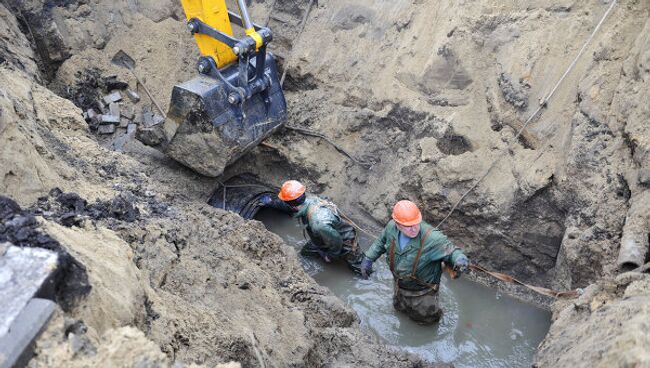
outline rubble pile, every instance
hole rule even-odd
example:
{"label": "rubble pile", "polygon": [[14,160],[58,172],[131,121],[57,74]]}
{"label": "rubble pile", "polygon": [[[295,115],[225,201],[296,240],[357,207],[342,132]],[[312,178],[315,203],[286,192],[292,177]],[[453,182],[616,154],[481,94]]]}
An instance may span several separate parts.
{"label": "rubble pile", "polygon": [[110,143],[110,147],[117,151],[122,151],[124,147],[131,139],[136,138],[149,145],[157,145],[165,139],[162,129],[154,129],[161,126],[165,119],[160,112],[154,109],[155,104],[148,104],[143,101],[136,88],[131,88],[127,82],[120,81],[116,75],[100,76],[100,72],[96,70],[87,70],[80,74],[77,85],[65,94],[83,111],[83,117],[92,132],[103,137],[102,140]]}

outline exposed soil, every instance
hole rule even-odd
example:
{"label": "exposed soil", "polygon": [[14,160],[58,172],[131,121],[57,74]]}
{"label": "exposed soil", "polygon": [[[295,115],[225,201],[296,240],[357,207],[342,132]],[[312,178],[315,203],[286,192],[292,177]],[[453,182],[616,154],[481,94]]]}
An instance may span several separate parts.
{"label": "exposed soil", "polygon": [[[650,3],[634,0],[619,3],[542,114],[517,140],[515,134],[568,66],[608,6],[601,1],[539,1],[534,4],[507,4],[491,0],[460,2],[359,0],[315,3],[303,34],[297,32],[309,1],[268,0],[251,3],[252,18],[263,22],[275,4],[268,22],[274,33],[273,50],[287,76],[285,87],[291,125],[321,132],[371,167],[354,163],[325,141],[287,129],[279,132],[227,170],[224,178],[249,171],[275,186],[290,176],[305,181],[310,191],[333,198],[345,211],[371,230],[382,227],[395,200],[408,198],[421,203],[426,221],[437,224],[467,189],[502,155],[494,169],[441,228],[478,263],[533,283],[558,289],[587,288],[580,300],[556,302],[554,324],[538,355],[538,367],[647,365],[648,308],[646,275],[620,274],[616,260],[630,204],[645,201],[650,184],[649,80],[650,76]],[[1,1],[0,10],[0,188],[1,240],[57,250],[63,257],[63,282],[57,300],[63,308],[38,343],[32,366],[89,366],[100,362],[117,366],[218,365],[232,361],[255,367],[261,358],[270,366],[424,366],[430,364],[381,344],[360,332],[357,315],[303,272],[292,249],[258,223],[205,205],[217,182],[197,174],[139,142],[125,125],[106,135],[83,112],[104,109],[97,101],[113,90],[135,90],[143,100],[122,99],[121,108],[136,115],[155,112],[155,108],[129,71],[110,62],[120,48],[135,58],[137,72],[166,111],[173,84],[193,78],[198,51],[185,26],[178,0]]]}

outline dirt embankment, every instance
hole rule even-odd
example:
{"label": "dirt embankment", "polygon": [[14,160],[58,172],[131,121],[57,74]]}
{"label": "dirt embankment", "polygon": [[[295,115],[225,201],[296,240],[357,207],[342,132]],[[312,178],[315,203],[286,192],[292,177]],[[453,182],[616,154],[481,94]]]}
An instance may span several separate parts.
{"label": "dirt embankment", "polygon": [[[46,66],[56,65],[53,47],[77,56],[62,59],[56,78],[48,86],[67,98],[90,67],[107,76],[114,72],[132,86],[136,86],[126,73],[108,64],[113,51],[123,47],[136,56],[140,69],[162,102],[174,83],[186,78],[193,67],[179,60],[192,56],[165,43],[185,34],[184,24],[168,17],[151,20],[146,6],[125,17],[127,3],[67,4],[47,3],[45,11],[28,2],[21,10],[30,25],[17,21],[10,11],[0,5],[4,40],[8,41],[0,71],[1,90],[0,139],[1,192],[15,199],[27,212],[15,212],[5,220],[16,226],[16,218],[26,218],[36,234],[47,234],[60,251],[80,265],[86,289],[60,312],[36,346],[37,356],[30,362],[31,366],[85,366],[99,364],[114,366],[170,366],[174,364],[214,366],[234,360],[244,366],[258,366],[260,359],[270,366],[320,366],[324,364],[397,367],[429,365],[417,358],[391,349],[362,334],[355,313],[327,290],[318,286],[302,269],[293,250],[259,224],[205,205],[215,183],[199,176],[133,140],[122,153],[109,150],[110,145],[90,131],[78,107],[41,84],[49,78]],[[140,37],[148,27],[158,30],[162,41]],[[39,53],[45,52],[49,59],[34,53],[28,38],[34,33]],[[51,11],[52,19],[32,18],[31,12]],[[38,21],[53,33],[35,32]],[[174,68],[176,74],[164,70],[166,64]],[[150,42],[151,49],[143,48],[141,42]],[[52,42],[51,33],[62,41]],[[8,229],[3,217],[2,232]],[[187,49],[193,41],[186,37]],[[91,17],[98,25],[90,27]],[[68,33],[56,28],[66,26]]]}
{"label": "dirt embankment", "polygon": [[[408,197],[422,203],[426,219],[435,224],[500,155],[506,155],[442,228],[478,262],[533,282],[561,288],[582,287],[617,274],[616,258],[628,207],[648,191],[650,139],[647,83],[650,74],[648,2],[631,0],[619,4],[542,114],[518,140],[514,135],[564,71],[608,6],[600,1],[544,1],[524,5],[485,0],[469,2],[378,1],[332,1],[315,5],[303,34],[296,34],[308,2],[280,1],[254,2],[251,11],[255,19],[264,20],[275,3],[270,22],[275,34],[273,49],[288,73],[285,86],[290,113],[289,124],[322,131],[361,160],[374,162],[370,169],[350,162],[327,143],[286,130],[268,141],[279,149],[260,147],[226,173],[253,172],[275,185],[291,175],[305,180],[314,192],[327,194],[368,225],[380,226],[395,200]],[[73,214],[71,228],[62,226],[61,216],[43,213],[42,227],[87,267],[92,290],[75,310],[64,315],[80,330],[56,327],[39,346],[42,352],[33,364],[49,364],[48,352],[68,351],[53,358],[85,362],[104,357],[105,344],[121,349],[126,340],[151,348],[151,361],[213,364],[235,359],[249,366],[260,356],[273,365],[318,366],[324,363],[365,365],[418,366],[418,359],[391,352],[360,334],[354,313],[304,275],[291,251],[260,225],[203,205],[215,184],[134,141],[124,146],[123,153],[111,151],[112,141],[89,132],[80,110],[72,103],[91,70],[102,76],[114,75],[134,88],[136,80],[109,60],[121,48],[133,55],[155,98],[166,108],[172,85],[193,76],[197,51],[183,24],[177,1],[64,1],[5,1],[13,11],[0,7],[0,58],[0,190],[26,207],[37,208],[36,201],[55,187],[80,194],[90,204],[125,196],[140,212],[133,223],[110,216],[95,218],[86,210]],[[614,329],[615,341],[593,332],[604,323],[623,323],[622,306],[647,319],[644,297],[625,298],[643,280],[627,283],[618,279],[593,285],[576,304],[557,305],[556,321],[538,356],[539,366],[593,365],[606,356],[636,363],[643,361],[643,329]],[[597,345],[602,352],[574,362],[568,353],[586,351]],[[124,271],[112,282],[104,280],[107,266]],[[75,343],[78,334],[86,337],[88,345]],[[85,244],[88,238],[110,249]],[[134,325],[144,334],[120,327]],[[603,338],[613,344],[596,345]],[[73,355],[67,346],[79,347]]]}
{"label": "dirt embankment", "polygon": [[[424,205],[425,218],[436,225],[497,158],[497,166],[465,200],[442,228],[459,244],[466,248],[473,259],[488,267],[512,273],[525,280],[562,289],[583,287],[605,275],[614,275],[623,224],[631,201],[647,189],[648,111],[646,102],[647,64],[646,37],[648,2],[634,1],[618,4],[542,113],[517,140],[514,136],[568,67],[609,6],[601,2],[543,1],[525,5],[491,1],[457,2],[389,2],[366,0],[351,4],[340,0],[314,6],[303,35],[289,41],[294,50],[289,53],[284,38],[276,50],[286,60],[290,123],[323,132],[358,158],[376,162],[369,170],[347,159],[326,142],[288,130],[270,140],[280,151],[262,148],[248,157],[248,165],[237,165],[231,172],[253,170],[278,183],[283,178],[263,165],[269,161],[299,168],[292,172],[311,178],[313,189],[336,198],[358,217],[379,225],[388,218],[390,206],[398,199],[411,198]],[[270,25],[276,29],[296,25],[306,7],[291,6],[291,1],[278,1]]]}

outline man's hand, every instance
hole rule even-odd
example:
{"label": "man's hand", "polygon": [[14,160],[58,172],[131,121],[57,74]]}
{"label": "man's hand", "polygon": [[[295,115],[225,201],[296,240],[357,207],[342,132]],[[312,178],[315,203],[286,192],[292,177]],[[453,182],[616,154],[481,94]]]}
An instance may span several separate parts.
{"label": "man's hand", "polygon": [[268,194],[264,194],[259,198],[259,202],[263,205],[265,206],[269,206],[272,202],[272,199],[270,195]]}
{"label": "man's hand", "polygon": [[373,261],[368,258],[364,256],[362,261],[360,270],[362,279],[367,280],[371,271],[373,263]]}
{"label": "man's hand", "polygon": [[456,260],[454,267],[454,270],[461,273],[466,273],[469,269],[469,260],[468,258],[463,256]]}

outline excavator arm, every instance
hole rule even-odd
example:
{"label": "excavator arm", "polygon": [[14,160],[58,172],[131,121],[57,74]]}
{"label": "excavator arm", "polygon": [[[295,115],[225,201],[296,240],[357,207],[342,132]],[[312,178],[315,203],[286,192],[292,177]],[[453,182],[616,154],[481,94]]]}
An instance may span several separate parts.
{"label": "excavator arm", "polygon": [[[241,17],[229,11],[225,0],[180,0],[186,15],[189,29],[193,33],[201,54],[205,57],[212,57],[219,68],[224,67],[236,61],[237,57],[236,53],[243,51],[241,47],[237,47],[238,40],[233,38],[232,23],[244,28],[245,34],[252,39],[256,52],[271,41],[271,32],[265,28],[261,35],[257,30],[263,27],[256,26],[252,23],[244,0],[238,0]],[[249,39],[241,45],[252,44]]]}
{"label": "excavator arm", "polygon": [[[202,174],[213,177],[221,174],[227,165],[232,163],[280,127],[286,117],[286,104],[280,83],[275,58],[267,50],[267,46],[272,40],[272,34],[269,28],[254,24],[251,20],[244,0],[238,0],[239,14],[229,11],[225,0],[180,0],[186,15],[188,28],[196,40],[201,56],[198,62],[198,77],[174,87],[164,130],[167,138],[162,149],[171,157]],[[236,39],[233,32],[233,25],[243,28],[245,36]]]}

